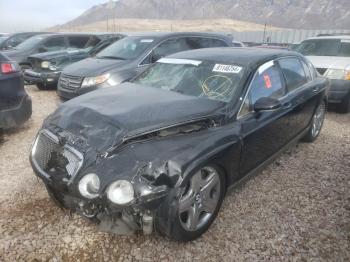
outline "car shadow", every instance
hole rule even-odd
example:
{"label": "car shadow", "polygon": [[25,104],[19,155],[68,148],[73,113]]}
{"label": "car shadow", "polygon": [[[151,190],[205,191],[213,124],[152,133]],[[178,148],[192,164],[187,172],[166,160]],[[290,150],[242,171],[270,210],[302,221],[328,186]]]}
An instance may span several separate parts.
{"label": "car shadow", "polygon": [[25,131],[30,128],[33,120],[30,118],[29,120],[22,125],[17,127],[11,128],[4,130],[5,129],[0,129],[0,146],[2,146],[2,145],[10,140],[10,136],[13,136],[20,133]]}

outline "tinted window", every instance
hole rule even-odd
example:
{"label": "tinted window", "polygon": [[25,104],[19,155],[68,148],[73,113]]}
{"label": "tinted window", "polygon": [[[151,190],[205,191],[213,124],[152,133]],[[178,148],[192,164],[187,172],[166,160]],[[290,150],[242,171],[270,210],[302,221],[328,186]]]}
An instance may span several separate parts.
{"label": "tinted window", "polygon": [[221,40],[217,39],[210,39],[211,41],[210,47],[226,47],[228,46],[227,43]]}
{"label": "tinted window", "polygon": [[241,117],[253,111],[253,107],[256,101],[263,97],[280,98],[285,95],[286,92],[283,83],[281,76],[281,72],[280,71],[275,64],[271,61],[261,66],[257,71],[251,83],[248,95],[244,102],[241,110],[239,114]]}
{"label": "tinted window", "polygon": [[142,54],[146,49],[150,47],[154,41],[154,39],[146,37],[127,37],[118,41],[104,49],[99,53],[97,55],[98,58],[115,59],[121,59],[128,60],[136,58]]}
{"label": "tinted window", "polygon": [[305,73],[302,65],[299,59],[295,58],[286,58],[284,59],[278,60],[285,78],[288,90],[291,91],[296,89],[301,86],[307,82]]}
{"label": "tinted window", "polygon": [[85,47],[90,38],[89,36],[70,36],[68,37],[69,45],[72,49],[73,48],[81,49]]}
{"label": "tinted window", "polygon": [[280,72],[276,66],[271,64],[271,66],[264,70],[260,72],[258,70],[257,74],[252,82],[252,84],[249,96],[250,96],[251,103],[252,105],[259,99],[263,97],[279,98],[285,95],[285,89],[282,81]]}
{"label": "tinted window", "polygon": [[350,57],[350,40],[342,40],[341,43],[339,51],[339,56],[346,57]]}
{"label": "tinted window", "polygon": [[154,57],[158,58],[157,60],[162,57],[179,52],[188,49],[186,46],[185,39],[181,38],[177,38],[173,39],[170,39],[164,42],[154,49],[153,54]]}
{"label": "tinted window", "polygon": [[66,48],[65,43],[64,37],[56,37],[46,40],[43,44],[43,48],[45,51],[46,52],[52,51],[61,50]]}
{"label": "tinted window", "polygon": [[17,46],[16,49],[23,50],[27,50],[31,49],[35,47],[41,42],[45,39],[45,36],[34,36],[26,40]]}
{"label": "tinted window", "polygon": [[213,47],[225,47],[229,46],[223,41],[218,39],[211,38],[193,37],[188,37],[187,39],[186,37],[186,42],[188,49],[210,48]]}
{"label": "tinted window", "polygon": [[242,108],[240,112],[240,116],[244,116],[248,113],[253,111],[253,106],[257,100],[263,97],[269,97],[278,99],[284,96],[286,92],[281,76],[280,72],[276,65],[271,61],[259,67],[251,83],[249,92],[247,97],[243,104]]}
{"label": "tinted window", "polygon": [[1,44],[7,39],[9,38],[5,36],[1,36],[3,37],[0,37],[0,44]]}
{"label": "tinted window", "polygon": [[338,54],[339,47],[340,43],[340,39],[310,39],[312,40],[307,40],[301,43],[296,50],[304,55],[309,56],[337,56]]}

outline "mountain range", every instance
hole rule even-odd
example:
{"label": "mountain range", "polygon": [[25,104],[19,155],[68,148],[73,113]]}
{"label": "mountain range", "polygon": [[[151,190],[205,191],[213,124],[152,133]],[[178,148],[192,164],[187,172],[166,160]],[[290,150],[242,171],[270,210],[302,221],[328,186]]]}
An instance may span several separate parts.
{"label": "mountain range", "polygon": [[120,0],[118,1],[112,1],[102,4],[94,6],[75,19],[61,26],[64,27],[75,27],[107,20],[107,19],[153,19],[180,20],[229,19],[250,22],[260,24],[267,24],[275,27],[301,29],[350,29],[350,0]]}

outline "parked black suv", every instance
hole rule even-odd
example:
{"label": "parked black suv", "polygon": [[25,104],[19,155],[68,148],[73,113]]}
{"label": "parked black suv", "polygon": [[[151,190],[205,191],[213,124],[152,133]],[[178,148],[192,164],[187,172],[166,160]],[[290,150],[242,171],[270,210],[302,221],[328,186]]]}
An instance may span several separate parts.
{"label": "parked black suv", "polygon": [[59,77],[63,69],[67,66],[73,63],[92,56],[107,47],[107,46],[124,37],[122,34],[98,34],[91,36],[68,37],[69,45],[69,50],[64,50],[49,52],[32,55],[27,58],[32,68],[24,71],[24,76],[25,81],[37,85],[38,88],[42,90],[52,87],[57,87]]}
{"label": "parked black suv", "polygon": [[22,33],[18,33],[6,35],[1,37],[0,40],[0,51],[13,49],[14,48],[26,40],[36,35],[43,34],[47,34],[44,32],[24,32]]}
{"label": "parked black suv", "polygon": [[56,51],[64,50],[78,46],[84,45],[89,42],[91,37],[96,37],[92,34],[78,34],[67,33],[63,34],[51,34],[37,35],[30,38],[20,44],[12,50],[6,51],[4,53],[13,60],[17,62],[21,67],[23,71],[26,69],[31,69],[32,67],[28,59],[28,57],[34,54],[41,53]]}
{"label": "parked black suv", "polygon": [[30,98],[25,91],[24,86],[22,74],[19,65],[15,62],[12,61],[7,57],[0,53],[0,129],[6,129],[15,127],[21,124],[30,118],[32,111],[32,103]]}
{"label": "parked black suv", "polygon": [[94,57],[85,59],[69,66],[64,69],[61,75],[58,86],[58,94],[62,99],[66,100],[99,88],[112,86],[131,79],[148,68],[152,64],[161,58],[168,55],[182,51],[202,48],[215,47],[223,47],[232,46],[232,38],[220,34],[208,33],[138,33],[140,34],[129,35],[123,39],[111,45],[100,52]]}

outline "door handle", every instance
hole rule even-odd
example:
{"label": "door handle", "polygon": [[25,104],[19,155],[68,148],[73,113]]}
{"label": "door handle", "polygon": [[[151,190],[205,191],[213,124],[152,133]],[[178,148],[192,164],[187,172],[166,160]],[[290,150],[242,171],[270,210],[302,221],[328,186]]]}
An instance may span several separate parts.
{"label": "door handle", "polygon": [[314,87],[313,90],[314,93],[318,92],[320,90],[319,87]]}

